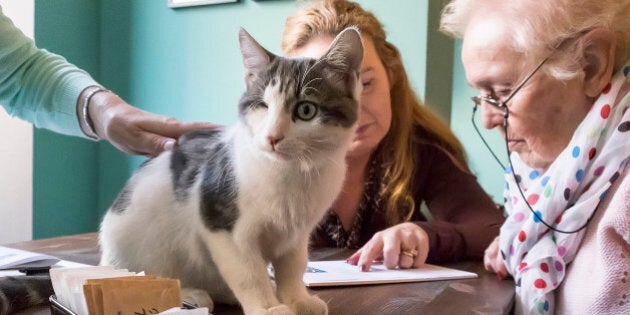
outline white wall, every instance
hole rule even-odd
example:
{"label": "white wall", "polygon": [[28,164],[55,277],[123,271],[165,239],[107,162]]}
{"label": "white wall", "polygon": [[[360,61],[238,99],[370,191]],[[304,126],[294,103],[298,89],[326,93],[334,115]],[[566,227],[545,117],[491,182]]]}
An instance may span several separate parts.
{"label": "white wall", "polygon": [[[1,106],[0,109],[0,244],[22,241],[32,239],[32,199],[33,149],[33,129],[32,125],[16,118],[9,117]],[[16,25],[28,36],[32,38],[34,31],[34,0],[0,0],[4,14],[11,18]]]}

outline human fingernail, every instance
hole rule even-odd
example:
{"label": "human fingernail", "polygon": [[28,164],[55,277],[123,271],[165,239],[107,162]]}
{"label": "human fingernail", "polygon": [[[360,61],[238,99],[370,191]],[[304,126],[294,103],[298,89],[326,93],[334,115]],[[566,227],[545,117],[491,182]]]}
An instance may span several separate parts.
{"label": "human fingernail", "polygon": [[360,270],[363,272],[367,272],[369,269],[365,264],[361,264],[360,266]]}
{"label": "human fingernail", "polygon": [[164,141],[164,150],[172,150],[175,144],[175,141],[171,139]]}

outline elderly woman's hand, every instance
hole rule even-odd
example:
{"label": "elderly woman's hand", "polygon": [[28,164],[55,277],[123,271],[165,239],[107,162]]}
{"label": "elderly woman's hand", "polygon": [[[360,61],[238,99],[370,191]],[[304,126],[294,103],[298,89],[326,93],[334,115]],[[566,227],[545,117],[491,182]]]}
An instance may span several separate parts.
{"label": "elderly woman's hand", "polygon": [[508,274],[507,270],[500,252],[499,243],[499,236],[497,236],[484,252],[484,266],[487,271],[494,272],[497,274],[497,278],[504,279]]}
{"label": "elderly woman's hand", "polygon": [[369,271],[372,264],[376,261],[382,260],[384,265],[389,269],[393,269],[397,267],[401,269],[416,268],[425,263],[428,254],[429,246],[428,234],[419,226],[410,222],[406,222],[391,227],[377,233],[360,249],[347,259],[348,263],[360,266],[362,271]]}
{"label": "elderly woman's hand", "polygon": [[181,122],[176,119],[151,113],[139,109],[128,104],[115,94],[110,92],[96,93],[90,100],[89,108],[89,116],[92,120],[95,131],[100,138],[110,141],[118,149],[126,153],[150,156],[155,156],[166,150],[171,150],[179,136],[188,131],[203,129],[212,129],[217,126],[209,123],[193,122]]}

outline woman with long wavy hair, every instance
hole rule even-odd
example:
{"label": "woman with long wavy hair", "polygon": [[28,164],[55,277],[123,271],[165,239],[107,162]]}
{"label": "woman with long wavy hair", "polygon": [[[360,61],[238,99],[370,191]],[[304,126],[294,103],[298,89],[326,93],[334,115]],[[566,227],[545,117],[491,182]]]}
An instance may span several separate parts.
{"label": "woman with long wavy hair", "polygon": [[[464,259],[482,259],[483,251],[497,234],[504,217],[480,186],[468,168],[463,148],[446,124],[421,104],[411,87],[398,50],[387,39],[383,27],[374,15],[353,2],[327,0],[313,3],[288,17],[282,40],[282,48],[285,55],[320,57],[337,33],[349,26],[357,26],[362,34],[364,50],[361,78],[363,86],[359,127],[347,157],[348,171],[342,191],[328,213],[313,233],[311,245],[360,249],[347,260],[367,271],[373,261],[382,259],[388,268],[413,268],[427,262],[446,262]],[[420,209],[425,202],[432,218],[428,218]]]}

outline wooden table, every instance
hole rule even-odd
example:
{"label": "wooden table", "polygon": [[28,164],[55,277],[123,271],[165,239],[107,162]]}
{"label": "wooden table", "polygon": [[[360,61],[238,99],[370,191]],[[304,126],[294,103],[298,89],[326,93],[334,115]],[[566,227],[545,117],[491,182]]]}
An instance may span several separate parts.
{"label": "wooden table", "polygon": [[[328,303],[330,314],[507,314],[512,309],[514,290],[514,281],[498,280],[495,275],[485,271],[481,262],[459,262],[445,265],[449,267],[474,272],[480,276],[475,279],[437,281],[427,282],[319,288],[310,290]],[[100,255],[96,233],[76,235],[10,244],[6,246],[53,255],[65,260],[94,265],[98,264]],[[346,252],[335,249],[321,249],[311,253],[312,260],[325,260],[345,258]],[[228,314],[243,314],[239,307],[217,305],[213,313],[217,315]],[[21,314],[51,314],[46,306],[27,310]]]}

